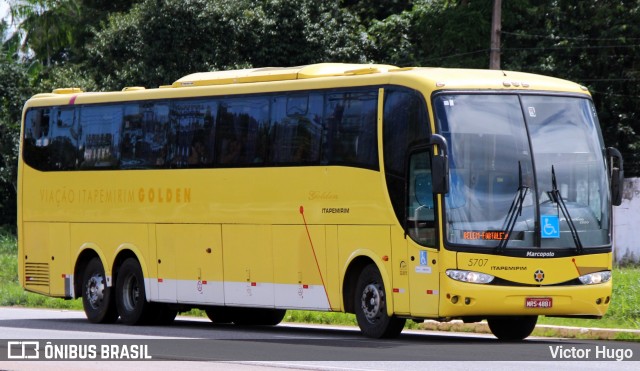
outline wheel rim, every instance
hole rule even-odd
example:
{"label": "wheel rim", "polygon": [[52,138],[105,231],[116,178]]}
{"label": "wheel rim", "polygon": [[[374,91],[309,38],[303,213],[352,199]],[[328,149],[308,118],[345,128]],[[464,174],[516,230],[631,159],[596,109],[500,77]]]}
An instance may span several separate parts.
{"label": "wheel rim", "polygon": [[361,300],[361,304],[365,317],[368,321],[372,323],[376,322],[380,315],[382,309],[383,299],[383,293],[377,285],[372,283],[366,286],[363,291]]}
{"label": "wheel rim", "polygon": [[103,300],[104,296],[104,289],[105,289],[103,276],[99,273],[95,272],[88,280],[86,286],[86,296],[88,300],[89,305],[94,309],[98,309]]}
{"label": "wheel rim", "polygon": [[125,308],[128,312],[134,311],[137,305],[139,299],[140,291],[137,279],[132,275],[127,277],[124,283],[122,297],[123,295],[123,304]]}

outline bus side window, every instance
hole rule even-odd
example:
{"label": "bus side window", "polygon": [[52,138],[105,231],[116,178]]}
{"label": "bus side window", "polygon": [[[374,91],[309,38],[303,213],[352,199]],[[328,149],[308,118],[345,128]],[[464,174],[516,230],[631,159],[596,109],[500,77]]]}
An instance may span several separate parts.
{"label": "bus side window", "polygon": [[217,100],[210,99],[191,99],[172,102],[169,117],[169,125],[167,137],[166,156],[161,152],[157,152],[156,161],[156,166],[162,166],[163,159],[166,158],[165,167],[179,168],[190,167],[204,167],[209,166],[213,163],[215,155],[214,151],[215,137],[215,117],[217,113]]}
{"label": "bus side window", "polygon": [[267,159],[267,145],[269,129],[269,99],[263,95],[258,97],[233,97],[224,99],[219,103],[216,124],[215,142],[217,163],[222,166],[232,167],[237,166],[255,166],[264,164]]}
{"label": "bus side window", "polygon": [[327,111],[327,121],[328,129],[326,150],[329,164],[347,165],[374,169],[378,169],[377,134],[377,90],[366,90],[365,91],[337,92],[328,94],[326,103]]}
{"label": "bus side window", "polygon": [[120,157],[120,135],[123,119],[123,110],[121,106],[113,104],[111,105],[91,105],[83,106],[80,110],[79,115],[81,135],[79,136],[80,160],[79,168],[88,170],[99,169],[110,169],[116,166]]}
{"label": "bus side window", "polygon": [[79,142],[81,133],[81,129],[75,123],[75,108],[59,107],[53,110],[54,114],[54,118],[49,126],[51,140],[50,141],[50,149],[51,161],[50,165],[55,169],[60,170],[68,170],[75,169],[78,165],[80,161],[79,148]]}
{"label": "bus side window", "polygon": [[50,109],[37,108],[31,109],[27,112],[25,120],[23,155],[25,162],[32,167],[39,170],[49,170],[50,164],[49,158],[50,154],[49,144],[50,140]]}
{"label": "bus side window", "polygon": [[323,95],[316,93],[309,93],[303,94],[297,93],[290,96],[278,96],[273,99],[271,114],[271,147],[270,156],[272,164],[295,165],[315,163],[319,161],[322,132],[322,105]]}
{"label": "bus side window", "polygon": [[409,165],[408,192],[407,218],[408,224],[408,233],[412,239],[424,246],[435,247],[435,223],[434,200],[432,184],[431,163],[429,152],[425,150],[411,154]]}
{"label": "bus side window", "polygon": [[92,150],[90,158],[97,158],[94,166],[99,167],[118,166],[124,169],[147,169],[168,167],[167,160],[169,156],[169,123],[170,107],[168,102],[164,101],[129,103],[123,106],[114,106],[112,112],[105,111],[100,119],[95,121],[95,131],[100,132],[97,136],[98,143],[97,150]]}

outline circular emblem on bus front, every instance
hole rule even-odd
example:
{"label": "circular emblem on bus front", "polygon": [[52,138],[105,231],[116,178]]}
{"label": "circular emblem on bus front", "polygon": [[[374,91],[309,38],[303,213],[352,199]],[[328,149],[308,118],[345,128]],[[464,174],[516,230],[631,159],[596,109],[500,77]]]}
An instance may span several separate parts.
{"label": "circular emblem on bus front", "polygon": [[543,271],[539,269],[534,274],[534,278],[536,282],[542,282],[544,279],[544,273]]}

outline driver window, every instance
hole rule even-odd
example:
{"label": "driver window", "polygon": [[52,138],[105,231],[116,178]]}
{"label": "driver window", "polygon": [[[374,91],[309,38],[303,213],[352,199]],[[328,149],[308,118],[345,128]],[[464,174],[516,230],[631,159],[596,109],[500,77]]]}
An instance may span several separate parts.
{"label": "driver window", "polygon": [[435,247],[435,217],[434,198],[432,190],[432,184],[431,163],[430,154],[425,150],[411,155],[409,165],[407,219],[407,232],[413,240],[424,246]]}

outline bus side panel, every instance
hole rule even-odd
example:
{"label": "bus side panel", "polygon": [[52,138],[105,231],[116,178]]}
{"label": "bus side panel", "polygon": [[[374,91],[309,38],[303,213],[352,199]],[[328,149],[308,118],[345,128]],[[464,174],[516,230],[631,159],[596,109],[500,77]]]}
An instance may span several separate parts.
{"label": "bus side panel", "polygon": [[[392,268],[390,227],[386,225],[374,226],[342,225],[338,227],[338,237],[340,262],[343,264],[360,256],[366,256],[376,264],[384,281],[386,293],[390,298],[392,291]],[[393,303],[391,300],[388,307],[393,308]],[[387,261],[383,258],[388,257]]]}
{"label": "bus side panel", "polygon": [[224,263],[224,296],[226,305],[274,307],[274,280],[272,244],[272,227],[268,225],[245,225],[233,224],[222,226],[222,232]]}
{"label": "bus side panel", "polygon": [[159,299],[172,302],[191,303],[224,304],[222,254],[221,225],[193,224],[161,224],[156,226],[158,259],[159,257],[158,270],[163,272],[162,276],[162,282],[158,282],[159,294]]}
{"label": "bus side panel", "polygon": [[422,247],[413,242],[409,242],[409,253],[410,257],[409,270],[411,306],[411,313],[413,317],[428,318],[432,318],[438,316],[439,306],[440,290],[439,259],[440,255],[438,250],[431,248]]}
{"label": "bus side panel", "polygon": [[273,227],[274,274],[275,282],[275,307],[284,308],[327,310],[331,308],[328,302],[327,289],[323,283],[327,274],[327,258],[325,246],[325,226],[283,225]]}
{"label": "bus side panel", "polygon": [[56,297],[62,297],[71,298],[73,294],[71,287],[73,271],[70,265],[69,236],[69,223],[25,222],[24,227],[24,287],[28,290]]}
{"label": "bus side panel", "polygon": [[107,278],[107,285],[112,286],[114,282],[113,279],[113,264],[117,254],[122,250],[130,250],[135,254],[137,258],[142,259],[139,263],[145,276],[145,280],[149,278],[149,273],[147,269],[147,261],[143,258],[149,256],[149,250],[148,246],[149,236],[149,228],[147,224],[120,223],[74,223],[70,225],[71,250],[75,252],[75,256],[79,256],[80,252],[87,246],[94,246],[98,249],[97,253],[104,258],[103,264]]}
{"label": "bus side panel", "polygon": [[410,302],[409,279],[408,268],[410,264],[408,256],[408,239],[404,238],[402,229],[393,226],[391,230],[392,246],[392,255],[391,260],[393,265],[392,269],[393,281],[393,285],[392,289],[394,306],[396,314],[401,314],[406,315],[410,314]]}
{"label": "bus side panel", "polygon": [[177,281],[178,279],[176,267],[176,246],[181,240],[176,241],[177,237],[174,229],[172,225],[159,224],[155,226],[156,237],[157,277],[151,279],[151,283],[152,289],[156,294],[155,298],[160,302],[177,303]]}
{"label": "bus side panel", "polygon": [[342,304],[341,273],[341,263],[339,259],[338,238],[338,229],[337,225],[329,225],[325,227],[326,235],[327,272],[327,276],[325,278],[326,287],[329,293],[329,300],[331,305],[331,309],[335,311],[340,311],[344,309]]}

